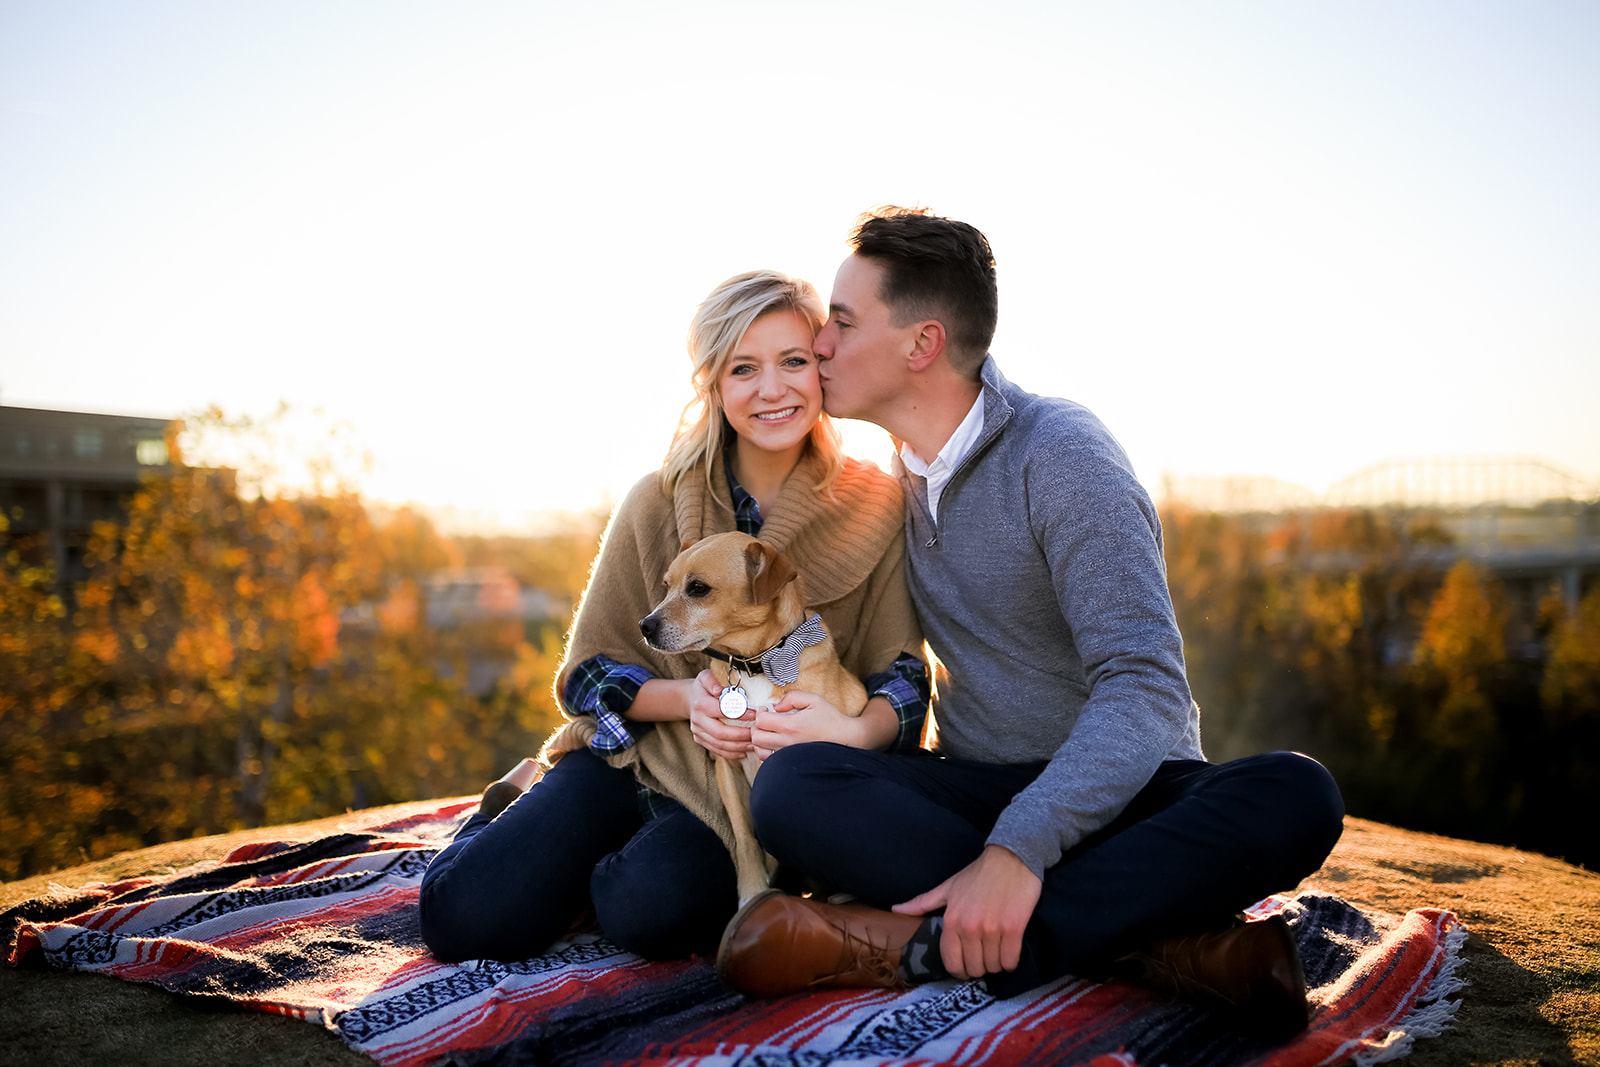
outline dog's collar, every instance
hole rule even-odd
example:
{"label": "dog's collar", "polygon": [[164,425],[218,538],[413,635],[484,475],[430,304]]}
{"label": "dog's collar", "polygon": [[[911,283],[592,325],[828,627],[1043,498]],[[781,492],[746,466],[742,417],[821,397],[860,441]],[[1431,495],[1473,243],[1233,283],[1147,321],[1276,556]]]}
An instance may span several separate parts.
{"label": "dog's collar", "polygon": [[727,662],[736,670],[747,675],[764,673],[761,657],[745,657],[730,653],[709,646],[702,651],[709,657]]}
{"label": "dog's collar", "polygon": [[734,670],[747,675],[766,674],[778,685],[792,684],[798,676],[798,657],[804,649],[822,642],[827,636],[819,614],[812,614],[778,643],[755,657],[745,657],[710,647],[703,650],[706,655],[729,663]]}

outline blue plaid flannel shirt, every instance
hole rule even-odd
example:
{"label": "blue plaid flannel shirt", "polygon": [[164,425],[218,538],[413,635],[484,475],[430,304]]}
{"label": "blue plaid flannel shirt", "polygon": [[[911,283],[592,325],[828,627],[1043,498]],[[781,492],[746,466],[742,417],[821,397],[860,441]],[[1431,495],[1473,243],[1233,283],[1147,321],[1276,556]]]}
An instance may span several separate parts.
{"label": "blue plaid flannel shirt", "polygon": [[[569,714],[592,716],[598,727],[589,747],[601,756],[631,748],[639,732],[652,727],[651,723],[633,723],[623,717],[645,682],[656,676],[645,667],[620,663],[599,654],[577,665],[571,672],[561,698]],[[918,749],[932,693],[925,663],[911,654],[902,654],[889,668],[863,679],[869,698],[882,695],[896,711],[898,732],[888,751],[907,752]],[[751,536],[758,536],[763,522],[757,500],[741,487],[728,467],[727,476],[734,506],[736,529]],[[658,813],[662,798],[641,787],[641,800],[647,816]]]}

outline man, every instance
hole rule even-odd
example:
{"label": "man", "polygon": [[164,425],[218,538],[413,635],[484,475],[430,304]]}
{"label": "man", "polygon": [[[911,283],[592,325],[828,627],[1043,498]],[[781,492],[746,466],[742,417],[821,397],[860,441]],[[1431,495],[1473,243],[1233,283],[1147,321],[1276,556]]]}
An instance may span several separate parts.
{"label": "man", "polygon": [[815,340],[830,415],[875,421],[902,443],[896,469],[907,499],[908,579],[927,639],[941,666],[936,712],[939,756],[898,756],[817,743],[781,748],[767,759],[751,796],[758,837],[776,858],[860,902],[842,906],[772,893],[749,903],[731,922],[719,953],[719,972],[734,987],[759,996],[826,987],[895,986],[937,978],[986,976],[992,993],[1009,996],[1064,974],[1120,973],[1166,990],[1225,1004],[1252,1024],[1280,1035],[1306,1026],[1307,1010],[1298,956],[1283,920],[1238,924],[1240,909],[1315,872],[1339,837],[1344,809],[1336,785],[1319,763],[1295,753],[1273,753],[1218,766],[1205,762],[1164,569],[1159,518],[1118,443],[1089,411],[1071,402],[1028,394],[1005,380],[988,351],[998,314],[994,262],[986,237],[968,224],[893,207],[862,218],[835,281],[828,322]]}

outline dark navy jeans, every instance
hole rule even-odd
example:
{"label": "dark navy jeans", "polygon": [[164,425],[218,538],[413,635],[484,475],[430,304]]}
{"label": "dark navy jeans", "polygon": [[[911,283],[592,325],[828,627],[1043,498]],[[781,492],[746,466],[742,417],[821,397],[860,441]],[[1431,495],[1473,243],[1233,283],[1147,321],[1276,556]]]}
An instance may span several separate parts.
{"label": "dark navy jeans", "polygon": [[713,952],[738,902],[733,862],[717,834],[680,805],[662,798],[664,813],[646,821],[640,816],[634,772],[614,769],[587,749],[566,754],[532,787],[492,820],[475,814],[425,870],[421,889],[420,916],[423,938],[435,957],[447,962],[483,958],[514,962],[539,954],[567,930],[591,901],[603,932],[620,946],[653,960]]}
{"label": "dark navy jeans", "polygon": [[[1167,760],[1114,823],[1077,845],[1045,872],[1040,902],[1026,931],[1018,970],[987,979],[992,992],[1006,997],[1065,974],[1095,975],[1113,959],[1155,938],[1219,928],[1239,911],[1274,892],[1287,890],[1318,869],[1340,836],[1344,808],[1337,786],[1322,765],[1298,753],[1276,752],[1218,765],[1190,760]],[[817,742],[780,750],[765,762],[751,793],[757,838],[772,855],[835,888],[884,908],[907,901],[955,874],[977,857],[1002,809],[1043,771],[1044,764],[992,765],[921,755],[898,756]]]}

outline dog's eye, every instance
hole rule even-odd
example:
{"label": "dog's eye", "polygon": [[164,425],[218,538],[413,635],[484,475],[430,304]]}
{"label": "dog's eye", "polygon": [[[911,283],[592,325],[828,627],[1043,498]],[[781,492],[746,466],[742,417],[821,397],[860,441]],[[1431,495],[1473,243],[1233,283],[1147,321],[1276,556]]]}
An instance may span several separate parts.
{"label": "dog's eye", "polygon": [[701,598],[707,595],[711,591],[711,587],[704,582],[698,579],[692,579],[685,585],[685,594],[691,598]]}

